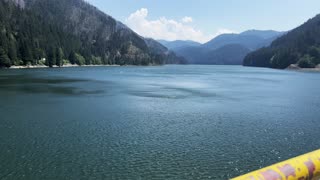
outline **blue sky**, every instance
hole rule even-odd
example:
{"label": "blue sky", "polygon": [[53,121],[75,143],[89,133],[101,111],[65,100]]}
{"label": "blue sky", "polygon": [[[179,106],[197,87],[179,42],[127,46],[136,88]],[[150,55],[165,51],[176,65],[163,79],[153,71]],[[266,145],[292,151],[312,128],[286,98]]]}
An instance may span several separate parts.
{"label": "blue sky", "polygon": [[187,39],[204,42],[222,33],[236,33],[251,29],[287,31],[296,27],[320,12],[320,0],[86,0],[103,11],[126,24],[135,31],[141,35],[158,39],[165,39],[170,40],[181,39],[185,40]]}

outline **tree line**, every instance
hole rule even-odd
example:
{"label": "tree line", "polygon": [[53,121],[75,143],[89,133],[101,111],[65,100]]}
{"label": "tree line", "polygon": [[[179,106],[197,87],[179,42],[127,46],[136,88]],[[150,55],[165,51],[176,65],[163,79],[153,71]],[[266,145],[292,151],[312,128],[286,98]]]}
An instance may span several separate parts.
{"label": "tree line", "polygon": [[269,47],[265,47],[254,52],[248,54],[244,60],[244,66],[252,66],[267,67],[283,69],[287,67],[292,64],[297,64],[303,68],[312,68],[319,64],[320,64],[320,15],[318,15],[311,19],[299,27],[289,32],[283,36],[275,40]]}

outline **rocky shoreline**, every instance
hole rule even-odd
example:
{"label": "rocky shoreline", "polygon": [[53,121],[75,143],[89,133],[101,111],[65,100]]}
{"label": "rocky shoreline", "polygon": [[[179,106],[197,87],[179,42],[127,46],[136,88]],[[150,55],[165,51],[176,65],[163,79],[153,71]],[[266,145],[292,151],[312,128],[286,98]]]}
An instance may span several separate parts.
{"label": "rocky shoreline", "polygon": [[320,72],[320,64],[318,65],[314,68],[301,68],[296,64],[291,64],[290,66],[285,69],[287,70],[302,71],[316,72]]}

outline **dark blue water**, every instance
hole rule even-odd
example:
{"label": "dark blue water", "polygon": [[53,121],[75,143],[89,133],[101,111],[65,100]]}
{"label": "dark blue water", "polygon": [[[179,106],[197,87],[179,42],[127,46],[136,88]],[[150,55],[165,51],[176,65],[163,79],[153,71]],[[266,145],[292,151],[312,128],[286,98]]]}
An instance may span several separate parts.
{"label": "dark blue water", "polygon": [[243,67],[237,66],[163,66],[161,67],[99,67],[25,70],[4,70],[0,72],[0,179],[140,179],[144,180],[159,179],[226,179],[320,148],[320,73],[307,73]]}

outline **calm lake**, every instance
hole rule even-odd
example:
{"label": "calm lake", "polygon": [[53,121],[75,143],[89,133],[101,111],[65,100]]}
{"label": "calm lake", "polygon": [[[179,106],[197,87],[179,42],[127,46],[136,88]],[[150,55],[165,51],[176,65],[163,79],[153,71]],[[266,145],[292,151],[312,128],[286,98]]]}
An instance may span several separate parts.
{"label": "calm lake", "polygon": [[320,148],[320,73],[307,73],[235,66],[188,66],[132,67],[95,67],[48,69],[0,70],[0,179],[126,179],[130,180],[173,179],[211,179],[224,180]]}

